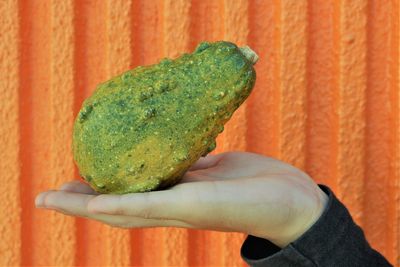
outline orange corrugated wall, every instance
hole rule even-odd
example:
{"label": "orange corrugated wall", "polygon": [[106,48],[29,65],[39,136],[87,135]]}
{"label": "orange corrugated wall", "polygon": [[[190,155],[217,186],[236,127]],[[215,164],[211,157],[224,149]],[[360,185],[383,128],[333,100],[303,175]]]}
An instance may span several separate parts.
{"label": "orange corrugated wall", "polygon": [[396,266],[400,266],[400,169],[399,0],[136,0],[18,0],[1,0],[0,5],[0,183],[0,266],[37,265],[65,266],[69,265],[202,266],[245,266],[238,253],[245,234],[167,228],[124,230],[112,228],[96,222],[73,218],[34,208],[34,197],[41,191],[57,187],[64,182],[78,177],[71,153],[71,133],[73,120],[83,100],[91,94],[97,83],[135,66],[154,63],[164,56],[174,57],[185,51],[192,51],[199,41],[224,39],[251,46],[261,56],[256,68],[258,76],[256,86],[249,99],[241,106],[218,139],[217,151],[246,150],[280,158],[306,170],[317,182],[329,185],[350,210],[355,219],[363,228],[370,243]]}

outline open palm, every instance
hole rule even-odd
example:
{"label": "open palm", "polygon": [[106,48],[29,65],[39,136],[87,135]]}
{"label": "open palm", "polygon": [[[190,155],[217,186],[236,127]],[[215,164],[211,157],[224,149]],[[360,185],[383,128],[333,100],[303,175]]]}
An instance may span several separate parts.
{"label": "open palm", "polygon": [[147,227],[166,227],[170,226],[187,228],[242,232],[267,239],[279,246],[285,246],[299,237],[320,217],[328,198],[312,179],[308,175],[296,168],[279,160],[252,153],[236,152],[228,152],[201,158],[187,171],[180,183],[164,190],[142,193],[134,193],[122,195],[98,194],[85,183],[75,181],[64,184],[60,189],[41,193],[36,199],[36,206],[55,210],[70,215],[84,217],[100,221],[113,226],[126,228]]}

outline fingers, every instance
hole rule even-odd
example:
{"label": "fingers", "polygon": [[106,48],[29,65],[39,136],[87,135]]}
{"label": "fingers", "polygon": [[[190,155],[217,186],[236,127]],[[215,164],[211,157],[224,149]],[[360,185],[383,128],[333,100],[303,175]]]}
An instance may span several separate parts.
{"label": "fingers", "polygon": [[80,193],[85,194],[97,195],[100,193],[98,193],[94,190],[87,184],[80,181],[75,180],[75,181],[68,182],[64,184],[60,187],[60,190],[70,192]]}
{"label": "fingers", "polygon": [[[98,196],[88,203],[88,210],[94,213],[101,213],[119,215],[135,216],[147,219],[174,219],[171,210],[175,208],[172,204],[174,196],[169,192],[173,190],[166,190],[164,191],[160,191],[122,195],[102,195]],[[163,207],[166,212],[160,212]]]}
{"label": "fingers", "polygon": [[51,209],[64,214],[93,219],[116,227],[130,228],[147,227],[163,227],[170,226],[174,227],[193,228],[192,225],[176,220],[166,220],[148,219],[136,217],[116,215],[100,214],[95,214],[88,211],[88,202],[97,196],[92,195],[77,193],[62,191],[49,191],[40,194],[35,201],[36,206],[38,207]]}
{"label": "fingers", "polygon": [[94,195],[78,193],[69,192],[65,191],[49,191],[41,194],[36,198],[35,203],[37,207],[43,207],[56,208],[62,210],[67,211],[72,214],[79,216],[87,217],[88,214],[87,205],[90,200],[95,197]]}
{"label": "fingers", "polygon": [[224,154],[225,153],[219,153],[221,154],[213,155],[209,154],[205,157],[202,157],[189,168],[189,171],[193,171],[197,170],[210,168],[216,166],[221,159],[223,158]]}
{"label": "fingers", "polygon": [[88,204],[88,211],[95,213],[100,213],[118,215],[133,216],[148,219],[171,220],[188,221],[185,219],[190,218],[193,208],[192,204],[193,202],[193,195],[190,190],[193,186],[190,187],[184,186],[188,184],[181,184],[166,190],[141,193],[135,193],[123,195],[100,195],[92,198]]}

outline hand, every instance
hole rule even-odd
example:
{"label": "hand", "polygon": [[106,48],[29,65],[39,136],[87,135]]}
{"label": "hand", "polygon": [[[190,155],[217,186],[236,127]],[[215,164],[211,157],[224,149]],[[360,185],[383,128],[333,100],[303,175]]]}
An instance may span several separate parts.
{"label": "hand", "polygon": [[267,239],[280,247],[284,247],[301,236],[308,229],[312,226],[321,215],[327,202],[327,196],[307,174],[290,165],[275,159],[251,153],[231,152],[214,155],[209,155],[198,160],[186,173],[179,184],[164,190],[142,193],[134,193],[122,195],[98,194],[87,185],[77,181],[66,183],[57,191],[50,191],[42,193],[36,198],[36,207],[52,209],[65,214],[93,219],[113,226],[126,228],[149,227],[164,227],[168,226],[209,230],[242,232]]}

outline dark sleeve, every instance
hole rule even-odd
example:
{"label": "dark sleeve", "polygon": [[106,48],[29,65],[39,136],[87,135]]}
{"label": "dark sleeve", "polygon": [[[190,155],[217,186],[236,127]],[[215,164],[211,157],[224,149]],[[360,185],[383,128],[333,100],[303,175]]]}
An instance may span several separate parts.
{"label": "dark sleeve", "polygon": [[248,235],[241,248],[241,256],[249,266],[262,267],[289,267],[294,266],[299,267],[320,266],[327,267],[331,266],[350,267],[365,267],[380,266],[378,267],[392,266],[382,255],[370,247],[361,228],[356,225],[345,206],[340,202],[329,188],[323,185],[319,185],[322,190],[328,195],[329,199],[326,207],[322,215],[314,225],[299,238],[282,249],[265,239],[259,238],[254,236]]}

